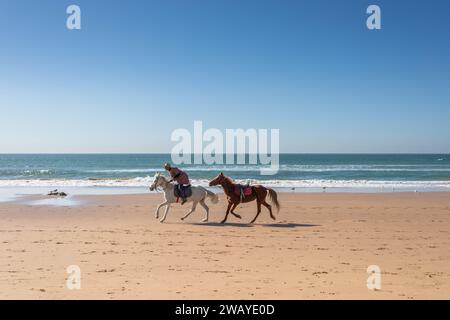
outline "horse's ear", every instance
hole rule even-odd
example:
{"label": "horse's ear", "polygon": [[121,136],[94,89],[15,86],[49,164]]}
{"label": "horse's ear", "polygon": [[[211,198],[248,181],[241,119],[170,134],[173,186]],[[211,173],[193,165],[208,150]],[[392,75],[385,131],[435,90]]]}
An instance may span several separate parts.
{"label": "horse's ear", "polygon": [[223,171],[222,173],[221,171],[220,176],[224,176]]}

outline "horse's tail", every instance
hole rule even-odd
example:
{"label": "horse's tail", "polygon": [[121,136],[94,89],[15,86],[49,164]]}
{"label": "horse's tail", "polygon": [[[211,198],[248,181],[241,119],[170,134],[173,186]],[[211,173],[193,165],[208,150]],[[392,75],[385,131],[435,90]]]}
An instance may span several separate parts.
{"label": "horse's tail", "polygon": [[212,203],[215,204],[217,204],[219,200],[218,195],[206,189],[205,189],[207,194],[207,198],[208,197],[210,198]]}
{"label": "horse's tail", "polygon": [[273,189],[269,188],[267,188],[271,201],[272,203],[273,201],[273,205],[274,203],[278,212],[280,209],[280,203],[279,203],[277,198],[277,194]]}

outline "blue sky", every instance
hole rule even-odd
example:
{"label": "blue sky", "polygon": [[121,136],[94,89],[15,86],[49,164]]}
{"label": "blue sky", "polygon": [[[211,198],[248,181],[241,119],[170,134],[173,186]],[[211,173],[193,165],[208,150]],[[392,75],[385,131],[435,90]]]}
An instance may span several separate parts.
{"label": "blue sky", "polygon": [[[192,130],[194,120],[202,120],[206,128],[280,128],[281,152],[450,152],[450,17],[450,1],[322,1],[192,0],[130,1],[0,0],[0,152],[169,152],[172,146],[170,135],[173,129],[184,127]],[[378,4],[382,11],[382,30],[371,31],[366,28],[366,9],[369,4]],[[66,28],[66,7],[71,4],[80,5],[82,13],[82,29],[71,31]]]}

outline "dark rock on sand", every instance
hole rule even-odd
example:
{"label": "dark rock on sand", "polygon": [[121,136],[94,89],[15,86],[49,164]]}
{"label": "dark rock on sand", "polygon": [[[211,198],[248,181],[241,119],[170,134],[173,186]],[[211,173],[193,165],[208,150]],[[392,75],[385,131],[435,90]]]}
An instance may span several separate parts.
{"label": "dark rock on sand", "polygon": [[64,192],[58,192],[58,190],[56,189],[52,191],[51,191],[46,195],[51,196],[57,196],[64,197],[68,195]]}

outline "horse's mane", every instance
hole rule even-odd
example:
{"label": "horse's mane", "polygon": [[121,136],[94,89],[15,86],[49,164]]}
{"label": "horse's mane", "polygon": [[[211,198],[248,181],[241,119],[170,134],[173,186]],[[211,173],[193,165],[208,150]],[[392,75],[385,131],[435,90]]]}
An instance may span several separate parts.
{"label": "horse's mane", "polygon": [[165,182],[169,182],[169,179],[165,176],[163,174],[159,174],[159,178],[162,178]]}
{"label": "horse's mane", "polygon": [[234,184],[234,182],[230,177],[226,176],[224,176],[224,179],[230,183],[230,184]]}

